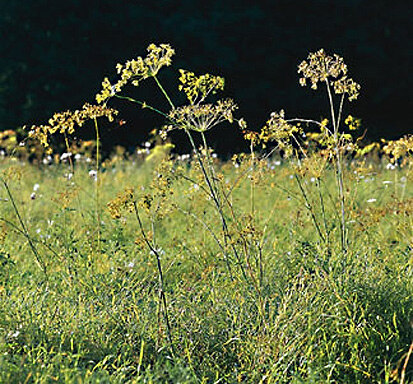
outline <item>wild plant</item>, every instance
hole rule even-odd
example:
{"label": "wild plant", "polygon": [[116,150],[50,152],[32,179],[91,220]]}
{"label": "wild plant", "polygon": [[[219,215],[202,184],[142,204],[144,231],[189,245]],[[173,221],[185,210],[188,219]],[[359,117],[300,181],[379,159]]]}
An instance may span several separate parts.
{"label": "wild plant", "polygon": [[[348,69],[342,58],[336,54],[330,56],[322,49],[312,54],[298,66],[298,73],[302,74],[300,84],[305,87],[309,81],[312,89],[316,90],[321,86],[325,87],[328,98],[330,113],[330,120],[325,119],[321,121],[299,118],[286,118],[284,110],[273,113],[260,134],[260,139],[264,144],[273,141],[277,144],[277,148],[282,151],[285,157],[294,159],[293,166],[296,171],[294,176],[319,237],[325,247],[330,248],[330,235],[331,229],[326,216],[326,197],[321,189],[322,178],[331,163],[334,165],[336,177],[339,206],[339,217],[341,249],[344,254],[348,248],[347,210],[345,186],[345,155],[356,150],[352,135],[339,128],[342,122],[344,100],[352,101],[358,98],[360,85],[348,76]],[[303,176],[308,176],[314,181],[318,191],[318,204],[311,201],[306,183]],[[344,121],[351,131],[359,127],[360,121],[350,115]],[[306,133],[303,124],[318,127],[319,132]],[[334,98],[334,94],[339,96],[338,103]],[[316,212],[317,204],[321,212]]]}
{"label": "wild plant", "polygon": [[76,130],[91,120],[94,123],[96,142],[95,148],[96,152],[96,169],[93,173],[96,181],[95,196],[96,222],[97,220],[97,250],[100,255],[101,251],[101,220],[100,181],[101,143],[98,122],[98,118],[105,117],[112,123],[118,112],[117,110],[104,106],[85,103],[80,110],[71,111],[69,110],[55,114],[49,120],[47,125],[33,125],[29,131],[29,137],[37,139],[46,149],[46,153],[53,153],[50,144],[50,138],[57,133],[63,136],[66,149],[66,153],[69,161],[72,174],[74,174],[74,168],[72,159],[71,146],[69,142],[69,137],[74,134]]}
{"label": "wild plant", "polygon": [[[156,45],[152,44],[148,47],[148,54],[145,58],[139,57],[116,66],[120,79],[113,84],[106,77],[102,84],[103,90],[96,96],[96,100],[105,106],[113,97],[139,104],[143,108],[147,108],[165,117],[168,123],[159,131],[160,138],[167,139],[169,133],[175,130],[183,131],[187,137],[192,149],[197,174],[194,180],[187,176],[183,176],[189,183],[199,186],[206,199],[213,206],[220,224],[219,230],[192,212],[187,212],[183,207],[179,208],[182,212],[186,212],[202,225],[212,238],[219,249],[231,280],[241,279],[250,283],[254,293],[262,320],[265,322],[264,309],[265,304],[262,293],[263,281],[263,268],[261,244],[262,240],[261,232],[256,226],[252,202],[250,214],[238,216],[237,208],[233,206],[231,196],[233,190],[237,185],[232,186],[225,183],[223,174],[217,171],[214,164],[213,151],[208,145],[206,134],[213,128],[223,123],[233,123],[237,121],[240,127],[245,128],[246,122],[233,116],[238,107],[232,99],[221,99],[214,102],[207,101],[211,96],[223,90],[225,82],[222,77],[209,74],[197,75],[190,71],[179,69],[179,84],[178,89],[185,94],[187,104],[180,106],[175,105],[168,93],[158,78],[158,72],[162,67],[171,65],[174,50],[167,44]],[[166,99],[171,109],[168,113],[143,101],[121,94],[125,85],[130,83],[135,86],[139,86],[143,80],[153,79],[162,94]],[[252,185],[251,193],[253,193],[254,176],[250,175]],[[154,254],[156,248],[153,243],[149,250]],[[201,141],[200,147],[196,143],[197,135]],[[249,167],[254,167],[254,154]],[[241,178],[248,177],[246,172]]]}

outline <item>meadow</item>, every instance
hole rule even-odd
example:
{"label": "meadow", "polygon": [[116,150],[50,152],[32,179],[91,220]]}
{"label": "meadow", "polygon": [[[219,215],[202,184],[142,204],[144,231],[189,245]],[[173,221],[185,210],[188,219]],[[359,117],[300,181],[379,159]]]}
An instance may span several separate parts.
{"label": "meadow", "polygon": [[[176,107],[158,77],[160,68],[171,65],[172,47],[149,45],[148,56],[117,65],[119,80],[113,85],[105,78],[96,105],[86,104],[82,109],[55,114],[46,125],[32,126],[26,136],[10,131],[1,134],[0,257],[0,383],[413,383],[413,276],[412,231],[413,189],[411,182],[413,138],[362,144],[359,120],[350,115],[343,119],[343,101],[357,99],[360,86],[347,76],[347,68],[339,56],[328,56],[321,50],[311,55],[299,67],[301,85],[311,84],[312,88],[325,87],[330,120],[288,119],[284,111],[274,112],[260,132],[250,131],[231,99],[206,102],[225,86],[222,77],[180,70],[179,88],[187,98],[187,105]],[[167,123],[131,154],[119,149],[107,158],[102,157],[99,120],[113,120],[118,113],[108,105],[116,97],[164,115]],[[222,123],[236,124],[243,132],[251,151],[234,155],[223,162],[208,144],[208,131]],[[154,80],[172,108],[168,113],[124,94],[125,86]],[[192,147],[191,153],[181,156],[168,137],[172,130],[182,130]],[[72,135],[88,121],[95,127],[96,141],[76,141]],[[53,141],[60,134],[63,152],[58,152]]]}

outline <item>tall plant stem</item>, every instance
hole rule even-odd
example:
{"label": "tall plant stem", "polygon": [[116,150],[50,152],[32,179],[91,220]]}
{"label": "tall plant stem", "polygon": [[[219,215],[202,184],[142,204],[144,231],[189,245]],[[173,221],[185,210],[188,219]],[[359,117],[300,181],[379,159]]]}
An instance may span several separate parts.
{"label": "tall plant stem", "polygon": [[[328,80],[326,80],[327,91],[329,99],[331,116],[333,124],[333,134],[335,146],[334,148],[336,157],[336,176],[338,187],[340,203],[341,217],[341,240],[342,250],[345,254],[347,251],[346,221],[345,214],[345,204],[344,185],[343,176],[342,159],[340,154],[338,134],[339,122],[335,117],[334,104],[332,95],[330,87]],[[339,115],[339,119],[341,119],[341,114],[344,97],[343,94],[340,105]]]}
{"label": "tall plant stem", "polygon": [[255,210],[255,181],[253,177],[254,170],[255,166],[255,158],[253,140],[251,140],[250,147],[251,159],[250,166],[251,170],[250,187],[250,202],[251,208],[250,206],[251,212],[251,216],[254,216]]}
{"label": "tall plant stem", "polygon": [[[219,198],[216,192],[213,184],[214,182],[209,176],[207,171],[203,160],[201,155],[198,150],[196,146],[192,136],[189,130],[185,128],[185,133],[186,133],[193,149],[207,185],[210,192],[211,197],[214,202],[220,217],[223,229],[225,242],[227,246],[227,239],[231,239],[231,237]],[[159,88],[167,100],[172,109],[175,109],[175,105],[156,76],[153,76],[154,79]],[[247,281],[247,276],[238,253],[232,241],[230,241],[231,247],[238,262],[240,266],[243,276]],[[156,111],[169,118],[168,116],[161,112],[156,110],[155,108],[150,108]],[[227,261],[227,265],[229,268],[229,261]],[[206,140],[205,143],[206,146]]]}
{"label": "tall plant stem", "polygon": [[69,154],[69,160],[70,168],[73,175],[74,173],[74,167],[71,154],[70,151],[69,143],[68,138],[66,134],[67,133],[64,133],[64,137],[66,149],[68,154]]}
{"label": "tall plant stem", "polygon": [[[213,168],[213,163],[212,159],[208,150],[208,147],[206,139],[204,132],[201,132],[201,136],[203,141],[203,144],[205,152],[206,159],[208,160],[208,164],[211,176],[212,183],[215,189],[217,189],[217,187],[216,180],[217,180],[214,167]],[[218,194],[217,193],[217,197],[220,202],[220,198]]]}
{"label": "tall plant stem", "polygon": [[324,226],[325,230],[327,247],[328,247],[327,251],[330,252],[330,233],[329,228],[327,222],[324,199],[321,189],[321,185],[319,177],[316,177],[316,184],[318,192],[321,210]]}
{"label": "tall plant stem", "polygon": [[294,174],[298,186],[305,201],[305,205],[308,211],[309,211],[315,227],[320,238],[325,244],[326,240],[322,233],[320,226],[315,215],[313,207],[302,184],[300,177],[296,174]]}
{"label": "tall plant stem", "polygon": [[166,324],[168,337],[173,355],[174,353],[174,348],[173,344],[172,337],[171,327],[169,319],[167,303],[166,295],[164,289],[164,277],[162,268],[161,259],[160,255],[157,249],[151,243],[147,237],[143,225],[142,221],[140,217],[138,207],[135,200],[133,203],[135,215],[139,225],[140,230],[145,242],[152,253],[156,258],[158,274],[159,282],[159,297],[160,303],[164,308],[164,319]]}
{"label": "tall plant stem", "polygon": [[99,170],[100,164],[100,139],[99,130],[96,117],[95,116],[94,121],[96,140],[96,204],[97,226],[97,239],[98,245],[97,243],[98,254],[101,255],[101,227],[100,204],[100,174]]}
{"label": "tall plant stem", "polygon": [[12,204],[14,210],[22,229],[22,231],[27,240],[31,250],[35,257],[37,263],[41,269],[45,276],[46,280],[48,280],[47,268],[43,260],[39,254],[31,238],[26,225],[21,215],[13,196],[7,183],[4,179],[1,179],[4,186]]}
{"label": "tall plant stem", "polygon": [[230,239],[231,247],[238,262],[240,266],[243,276],[247,281],[247,276],[245,270],[243,266],[237,250],[236,250],[235,246],[231,240],[231,237],[222,207],[207,172],[203,161],[201,155],[198,150],[196,146],[192,136],[189,130],[185,129],[185,131],[188,137],[195,154],[208,187],[211,197],[214,202],[220,217],[224,234],[225,241],[225,245],[227,245],[227,239]]}

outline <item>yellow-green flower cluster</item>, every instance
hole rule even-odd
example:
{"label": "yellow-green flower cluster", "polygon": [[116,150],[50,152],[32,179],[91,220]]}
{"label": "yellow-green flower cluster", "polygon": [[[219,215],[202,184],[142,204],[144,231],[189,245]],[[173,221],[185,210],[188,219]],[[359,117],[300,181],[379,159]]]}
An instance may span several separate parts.
{"label": "yellow-green flower cluster", "polygon": [[99,104],[105,101],[118,92],[130,81],[134,86],[138,86],[141,80],[156,76],[159,71],[162,67],[171,65],[172,61],[172,56],[176,53],[169,44],[161,44],[158,46],[154,44],[150,44],[147,49],[148,53],[145,58],[140,57],[130,60],[123,64],[117,64],[116,67],[117,72],[120,76],[120,78],[115,84],[111,84],[108,78],[105,78],[102,83],[102,91],[96,95],[96,100]]}
{"label": "yellow-green flower cluster", "polygon": [[133,212],[135,200],[134,191],[132,188],[126,188],[123,192],[118,194],[116,198],[109,202],[107,205],[108,210],[112,218],[117,219],[121,218],[123,211],[129,212]]}
{"label": "yellow-green flower cluster", "polygon": [[393,157],[390,159],[394,162],[404,157],[403,166],[407,161],[407,156],[413,154],[413,135],[407,135],[395,141],[387,141],[385,146],[383,148],[384,153]]}
{"label": "yellow-green flower cluster", "polygon": [[200,132],[204,132],[225,121],[232,123],[234,119],[233,117],[233,113],[237,108],[237,106],[231,98],[226,100],[220,100],[215,104],[188,105],[173,109],[168,115],[172,123],[172,124],[166,127],[168,131],[175,128],[181,129],[192,130]]}
{"label": "yellow-green flower cluster", "polygon": [[48,147],[49,145],[48,140],[48,136],[58,132],[62,134],[73,134],[76,126],[81,127],[87,120],[94,119],[101,117],[107,117],[109,121],[113,121],[115,115],[119,112],[114,109],[99,105],[92,105],[86,102],[80,110],[71,111],[69,110],[63,112],[55,113],[52,118],[49,118],[48,125],[32,126],[29,132],[29,137],[33,137],[39,140],[43,146]]}
{"label": "yellow-green flower cluster", "polygon": [[361,125],[361,119],[358,119],[352,116],[353,115],[347,115],[349,116],[345,119],[345,123],[349,128],[351,130],[357,130]]}
{"label": "yellow-green flower cluster", "polygon": [[333,80],[334,90],[336,94],[347,94],[350,101],[356,99],[359,93],[360,85],[350,78],[347,77],[348,68],[344,62],[343,58],[336,54],[332,56],[327,55],[323,49],[321,49],[314,53],[310,53],[307,60],[302,61],[298,68],[298,73],[301,73],[303,77],[300,78],[300,83],[303,87],[307,85],[307,78],[311,83],[311,89],[317,90],[319,82],[328,82],[328,78],[336,79],[338,80]]}
{"label": "yellow-green flower cluster", "polygon": [[291,124],[287,122],[285,118],[285,113],[283,109],[279,113],[273,112],[270,117],[266,124],[262,129],[260,135],[260,140],[264,143],[271,141],[275,141],[278,145],[279,149],[284,150],[286,156],[292,155],[292,148],[291,140],[294,139],[295,135],[303,133],[302,128]]}
{"label": "yellow-green flower cluster", "polygon": [[348,100],[351,101],[357,99],[358,95],[359,95],[360,85],[354,81],[354,80],[345,76],[334,82],[334,90],[336,94],[347,94],[348,96]]}
{"label": "yellow-green flower cluster", "polygon": [[224,78],[208,74],[197,76],[192,72],[181,69],[179,70],[181,74],[179,80],[182,83],[178,86],[180,91],[184,91],[189,101],[192,105],[201,103],[206,99],[209,94],[215,94],[219,90],[223,90],[225,82]]}

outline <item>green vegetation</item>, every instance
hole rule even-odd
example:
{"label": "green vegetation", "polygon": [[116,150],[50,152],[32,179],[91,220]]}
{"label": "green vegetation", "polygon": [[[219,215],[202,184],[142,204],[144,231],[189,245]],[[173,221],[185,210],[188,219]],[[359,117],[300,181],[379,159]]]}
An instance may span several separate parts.
{"label": "green vegetation", "polygon": [[[361,122],[350,115],[343,119],[344,101],[356,99],[360,88],[349,76],[342,57],[328,55],[322,50],[311,54],[299,66],[301,84],[326,91],[331,118],[320,121],[298,118],[287,119],[284,111],[273,112],[261,132],[248,131],[245,120],[237,117],[237,106],[231,99],[214,99],[224,86],[224,78],[207,74],[199,76],[181,69],[179,89],[188,101],[179,107],[156,76],[162,67],[171,65],[174,51],[168,44],[148,46],[148,55],[117,65],[119,80],[113,84],[105,78],[96,105],[85,104],[80,110],[57,113],[46,125],[32,126],[23,146],[16,145],[21,133],[7,132],[0,137],[5,155],[1,161],[0,224],[0,383],[327,383],[413,383],[413,275],[412,236],[413,190],[411,184],[413,137],[365,146],[355,135]],[[99,122],[103,116],[112,121],[117,112],[108,106],[115,97],[163,115],[167,122],[132,156],[122,150],[102,161]],[[237,123],[250,146],[250,154],[235,154],[230,161],[221,161],[207,143],[209,129],[223,123]],[[170,106],[169,113],[124,93],[130,85],[139,86],[152,80]],[[173,130],[181,130],[193,148],[190,155],[170,155],[174,145],[167,139]],[[94,142],[77,142],[73,133],[91,119],[97,136]],[[61,134],[67,153],[53,156],[53,139]]]}

